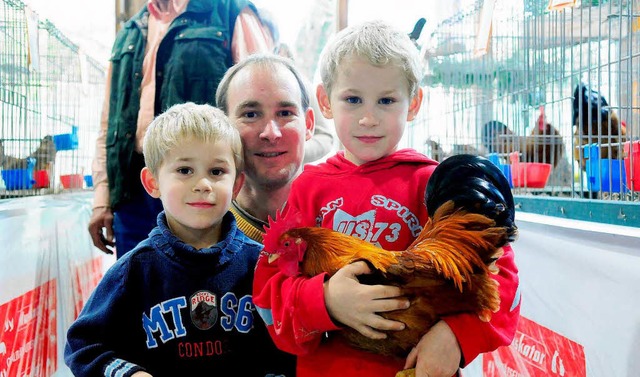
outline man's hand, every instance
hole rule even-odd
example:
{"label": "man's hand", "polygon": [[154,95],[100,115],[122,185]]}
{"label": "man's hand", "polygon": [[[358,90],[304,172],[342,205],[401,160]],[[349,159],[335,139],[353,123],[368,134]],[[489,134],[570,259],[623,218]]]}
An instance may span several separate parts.
{"label": "man's hand", "polygon": [[[109,207],[98,207],[93,209],[92,215],[89,224],[88,229],[94,245],[105,253],[108,254],[113,254],[115,250],[115,246],[113,228],[113,213]],[[103,229],[106,230],[106,238],[103,230]]]}
{"label": "man's hand", "polygon": [[442,377],[450,377],[454,375],[459,368],[461,359],[461,351],[456,338],[448,325],[444,321],[440,320],[426,333],[408,355],[405,364],[404,369],[408,369],[415,366],[415,376]]}
{"label": "man's hand", "polygon": [[391,330],[396,331],[404,329],[405,325],[401,322],[388,320],[377,313],[409,308],[409,300],[401,297],[402,293],[401,288],[390,286],[361,284],[358,280],[358,275],[372,273],[366,262],[360,261],[343,267],[324,284],[325,302],[329,315],[336,321],[352,328],[371,339],[386,339],[386,334],[380,330]]}

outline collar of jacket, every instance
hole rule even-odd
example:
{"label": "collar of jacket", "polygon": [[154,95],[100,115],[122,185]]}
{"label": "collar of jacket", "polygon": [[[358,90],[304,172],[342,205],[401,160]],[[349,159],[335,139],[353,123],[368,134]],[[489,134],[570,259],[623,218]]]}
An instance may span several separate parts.
{"label": "collar of jacket", "polygon": [[[143,31],[146,35],[148,25],[148,21],[149,13],[148,6],[145,4],[130,20],[125,23],[124,28],[132,28],[136,27]],[[208,13],[214,11],[214,2],[205,0],[190,0],[184,12],[175,19],[180,19],[182,15],[186,13]]]}

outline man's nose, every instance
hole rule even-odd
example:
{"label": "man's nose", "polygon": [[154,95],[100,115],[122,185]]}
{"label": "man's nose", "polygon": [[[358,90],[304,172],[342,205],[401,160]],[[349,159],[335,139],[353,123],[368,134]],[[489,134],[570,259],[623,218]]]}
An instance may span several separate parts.
{"label": "man's nose", "polygon": [[274,141],[282,137],[281,128],[279,124],[274,120],[269,120],[266,124],[260,136],[262,138],[266,139],[270,141]]}

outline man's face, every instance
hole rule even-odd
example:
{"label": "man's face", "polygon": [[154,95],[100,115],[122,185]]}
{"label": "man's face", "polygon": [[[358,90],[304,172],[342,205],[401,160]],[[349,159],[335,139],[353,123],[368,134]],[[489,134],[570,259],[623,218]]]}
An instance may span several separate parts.
{"label": "man's face", "polygon": [[229,117],[239,130],[244,150],[246,182],[268,189],[276,189],[287,185],[300,173],[304,154],[304,143],[312,136],[314,121],[312,109],[303,110],[301,104],[301,91],[295,76],[284,66],[276,64],[275,68],[255,65],[247,66],[236,74],[229,86],[228,101]]}

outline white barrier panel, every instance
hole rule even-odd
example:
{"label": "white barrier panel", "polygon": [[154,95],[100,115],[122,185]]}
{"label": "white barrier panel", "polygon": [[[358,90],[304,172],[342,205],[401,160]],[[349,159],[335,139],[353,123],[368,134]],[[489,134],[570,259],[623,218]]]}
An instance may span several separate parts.
{"label": "white barrier panel", "polygon": [[71,375],[63,362],[63,353],[66,331],[108,266],[115,261],[115,257],[107,256],[94,247],[88,234],[87,227],[91,212],[91,196],[87,192],[50,196],[0,200],[0,327],[0,377]]}
{"label": "white barrier panel", "polygon": [[521,320],[513,343],[477,360],[464,370],[464,377],[479,376],[491,377],[502,376],[621,377],[640,376],[640,229],[563,219],[517,212],[517,222],[521,235],[514,245],[520,276],[522,297]]}
{"label": "white barrier panel", "polygon": [[[463,371],[464,377],[483,376],[489,377],[506,376],[628,377],[640,375],[640,278],[640,230],[522,213],[516,213],[521,235],[514,245],[520,274],[522,297],[521,318],[514,342],[509,346],[479,358]],[[29,376],[71,376],[62,359],[66,331],[106,269],[115,261],[115,257],[105,255],[93,246],[86,229],[91,211],[91,195],[85,192],[52,196],[0,200],[0,377]]]}

